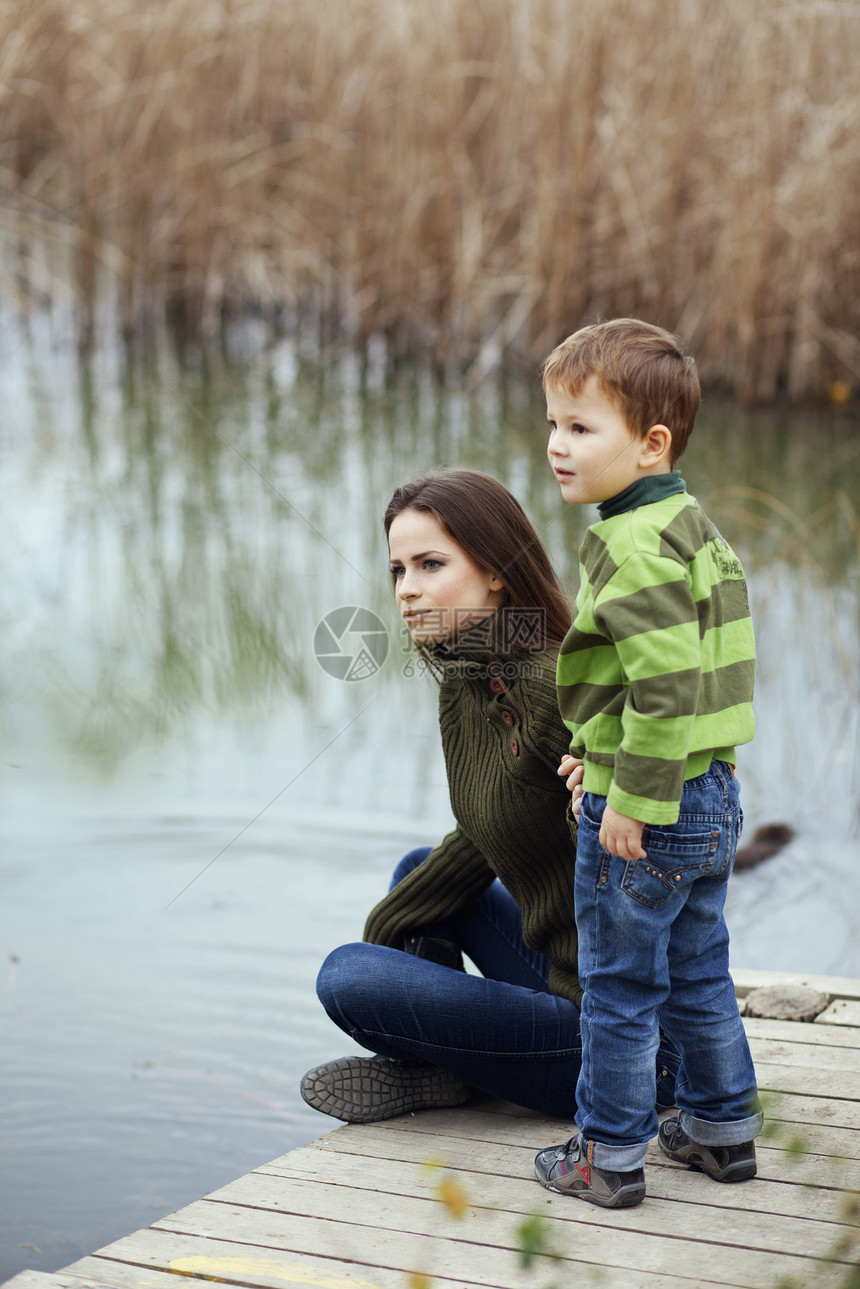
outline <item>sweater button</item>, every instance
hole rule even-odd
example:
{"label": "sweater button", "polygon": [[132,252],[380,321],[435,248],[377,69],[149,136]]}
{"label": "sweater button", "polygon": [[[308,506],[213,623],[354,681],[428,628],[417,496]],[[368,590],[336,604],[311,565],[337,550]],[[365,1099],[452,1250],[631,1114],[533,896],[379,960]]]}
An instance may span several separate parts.
{"label": "sweater button", "polygon": [[502,716],[503,722],[509,727],[513,726],[514,722],[514,718],[512,713],[506,710],[502,710]]}
{"label": "sweater button", "polygon": [[498,694],[506,692],[506,686],[504,681],[498,677],[493,677],[488,684],[491,691]]}
{"label": "sweater button", "polygon": [[514,756],[519,756],[519,745],[517,739],[512,739],[510,742],[510,750]]}

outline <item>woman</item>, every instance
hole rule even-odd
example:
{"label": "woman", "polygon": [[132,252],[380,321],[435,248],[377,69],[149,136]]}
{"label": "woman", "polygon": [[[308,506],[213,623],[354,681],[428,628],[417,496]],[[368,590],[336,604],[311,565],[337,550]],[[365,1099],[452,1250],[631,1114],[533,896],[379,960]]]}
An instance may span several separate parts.
{"label": "woman", "polygon": [[[344,945],[329,954],[318,976],[317,993],[332,1020],[372,1056],[343,1058],[310,1070],[302,1079],[301,1096],[314,1108],[350,1122],[370,1122],[420,1108],[460,1105],[477,1089],[541,1112],[572,1119],[581,1057],[573,875],[575,848],[569,804],[581,771],[558,773],[569,740],[556,704],[555,657],[571,620],[567,601],[535,531],[512,494],[482,472],[454,470],[397,489],[384,515],[395,598],[411,636],[440,683],[439,715],[455,828],[438,846],[411,851],[396,867],[390,892],[369,914],[362,943]],[[657,1061],[658,1104],[673,1104],[677,1057],[661,1049]],[[482,974],[466,974],[461,966],[464,952]]]}

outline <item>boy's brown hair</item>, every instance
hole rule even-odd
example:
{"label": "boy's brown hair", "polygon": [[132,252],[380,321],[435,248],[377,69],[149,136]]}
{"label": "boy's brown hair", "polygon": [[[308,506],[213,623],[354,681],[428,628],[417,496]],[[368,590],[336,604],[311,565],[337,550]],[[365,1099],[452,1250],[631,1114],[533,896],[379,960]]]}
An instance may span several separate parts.
{"label": "boy's brown hair", "polygon": [[695,361],[680,338],[657,326],[634,319],[622,318],[581,328],[558,345],[546,359],[541,369],[544,390],[555,389],[577,396],[590,376],[595,376],[603,393],[613,401],[626,420],[632,434],[643,436],[652,425],[663,424],[672,432],[671,467],[684,451],[692,431],[701,398],[699,379]]}

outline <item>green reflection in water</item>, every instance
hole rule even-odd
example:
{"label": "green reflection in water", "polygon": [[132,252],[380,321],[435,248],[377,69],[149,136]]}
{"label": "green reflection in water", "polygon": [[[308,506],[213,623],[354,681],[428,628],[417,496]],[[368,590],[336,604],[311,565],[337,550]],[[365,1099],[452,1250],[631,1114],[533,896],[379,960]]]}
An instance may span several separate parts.
{"label": "green reflection in water", "polygon": [[[517,494],[541,532],[572,595],[576,588],[576,549],[591,512],[563,505],[545,461],[545,421],[537,382],[488,386],[470,396],[440,388],[424,370],[387,382],[381,370],[348,354],[304,361],[294,345],[255,346],[247,329],[230,349],[183,357],[165,350],[143,363],[106,349],[82,364],[49,337],[14,338],[15,362],[2,380],[6,422],[0,441],[8,494],[3,518],[7,571],[0,594],[0,613],[11,645],[2,679],[3,739],[10,751],[35,728],[69,756],[105,770],[139,747],[176,736],[200,709],[260,714],[290,703],[307,710],[318,701],[322,676],[311,645],[322,616],[343,603],[370,607],[391,628],[394,659],[406,649],[387,587],[380,514],[395,485],[439,466],[467,465],[494,473]],[[726,404],[706,405],[684,463],[689,486],[745,558],[763,642],[774,632],[800,652],[833,654],[848,696],[857,699],[858,517],[860,513],[860,436],[855,425],[832,413],[744,413]],[[344,686],[343,711],[357,710],[359,687]],[[401,666],[386,665],[379,683],[402,684]],[[763,672],[779,663],[765,648]]]}

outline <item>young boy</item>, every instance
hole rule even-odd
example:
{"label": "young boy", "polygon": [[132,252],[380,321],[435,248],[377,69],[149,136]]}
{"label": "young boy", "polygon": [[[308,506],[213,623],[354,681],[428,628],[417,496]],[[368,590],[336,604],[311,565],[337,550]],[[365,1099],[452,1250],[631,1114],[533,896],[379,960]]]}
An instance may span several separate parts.
{"label": "young boy", "polygon": [[701,397],[695,364],[676,337],[656,326],[621,318],[577,331],[552,352],[542,368],[550,432],[548,456],[566,502],[597,503],[600,519],[588,529],[580,550],[581,582],[573,623],[557,661],[559,701],[574,756],[585,761],[574,881],[580,976],[585,991],[581,1014],[583,1057],[577,1092],[579,1134],[563,1145],[539,1152],[535,1174],[543,1186],[606,1207],[630,1206],[645,1197],[644,1164],[649,1140],[657,1130],[654,1068],[661,1028],[682,1054],[675,1095],[680,1113],[659,1127],[662,1152],[727,1183],[752,1178],[756,1171],[754,1140],[761,1128],[754,1069],[728,970],[728,935],[723,915],[726,887],[741,827],[735,746],[753,738],[754,642],[742,565],[697,504],[674,467],[691,433]]}

